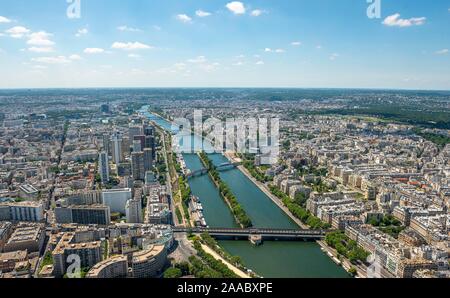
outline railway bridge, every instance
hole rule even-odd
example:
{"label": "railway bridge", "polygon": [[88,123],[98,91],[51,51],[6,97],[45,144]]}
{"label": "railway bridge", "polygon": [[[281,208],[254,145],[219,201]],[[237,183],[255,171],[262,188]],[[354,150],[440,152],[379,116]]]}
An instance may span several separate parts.
{"label": "railway bridge", "polygon": [[319,240],[323,239],[329,230],[303,230],[281,229],[250,228],[245,229],[233,228],[201,228],[203,227],[187,228],[176,227],[172,229],[174,233],[181,233],[198,234],[207,233],[214,238],[219,239],[227,239],[240,240],[245,239],[247,240],[254,236],[258,236],[263,240],[282,241],[280,240],[298,241]]}

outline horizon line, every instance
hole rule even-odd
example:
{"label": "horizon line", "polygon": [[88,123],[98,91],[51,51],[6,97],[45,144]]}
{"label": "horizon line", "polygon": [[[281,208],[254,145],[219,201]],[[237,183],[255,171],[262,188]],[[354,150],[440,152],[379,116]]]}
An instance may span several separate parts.
{"label": "horizon line", "polygon": [[16,87],[8,88],[0,87],[0,91],[23,91],[30,90],[28,91],[41,90],[95,90],[102,89],[109,90],[140,89],[270,89],[313,90],[345,90],[388,91],[419,91],[423,92],[427,91],[440,92],[450,92],[450,89],[419,89],[397,88],[369,87],[281,87],[275,86],[269,87],[265,87],[257,86],[259,87],[248,86],[244,87],[226,86],[228,87],[220,86],[199,86],[195,87],[177,86],[155,87],[139,87],[133,86],[135,87]]}

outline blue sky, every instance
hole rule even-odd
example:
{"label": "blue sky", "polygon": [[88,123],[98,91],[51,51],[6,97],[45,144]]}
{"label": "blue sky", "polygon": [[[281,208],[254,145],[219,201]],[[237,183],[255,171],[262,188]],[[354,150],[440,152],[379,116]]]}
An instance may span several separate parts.
{"label": "blue sky", "polygon": [[381,0],[381,19],[370,19],[367,15],[368,0],[250,0],[246,1],[198,0],[81,0],[81,18],[69,18],[66,12],[69,5],[66,0],[0,0],[0,88],[71,87],[273,87],[443,89],[450,90],[450,0]]}

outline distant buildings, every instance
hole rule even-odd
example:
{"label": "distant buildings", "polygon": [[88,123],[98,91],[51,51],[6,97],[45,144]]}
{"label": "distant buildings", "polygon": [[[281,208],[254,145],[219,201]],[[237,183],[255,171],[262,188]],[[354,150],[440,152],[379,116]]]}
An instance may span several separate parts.
{"label": "distant buildings", "polygon": [[100,108],[100,111],[103,113],[108,113],[110,112],[110,108],[109,104],[102,104]]}

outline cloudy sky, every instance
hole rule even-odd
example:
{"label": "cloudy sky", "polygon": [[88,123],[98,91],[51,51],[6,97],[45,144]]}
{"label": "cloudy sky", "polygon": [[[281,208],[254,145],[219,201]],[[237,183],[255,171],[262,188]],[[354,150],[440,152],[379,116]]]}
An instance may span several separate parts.
{"label": "cloudy sky", "polygon": [[0,0],[0,88],[91,87],[290,87],[438,89],[450,90],[450,2],[446,0],[381,0],[380,18],[368,18],[366,0],[250,0],[246,1],[198,0],[80,0],[80,10],[67,10],[70,5],[67,0]]}

